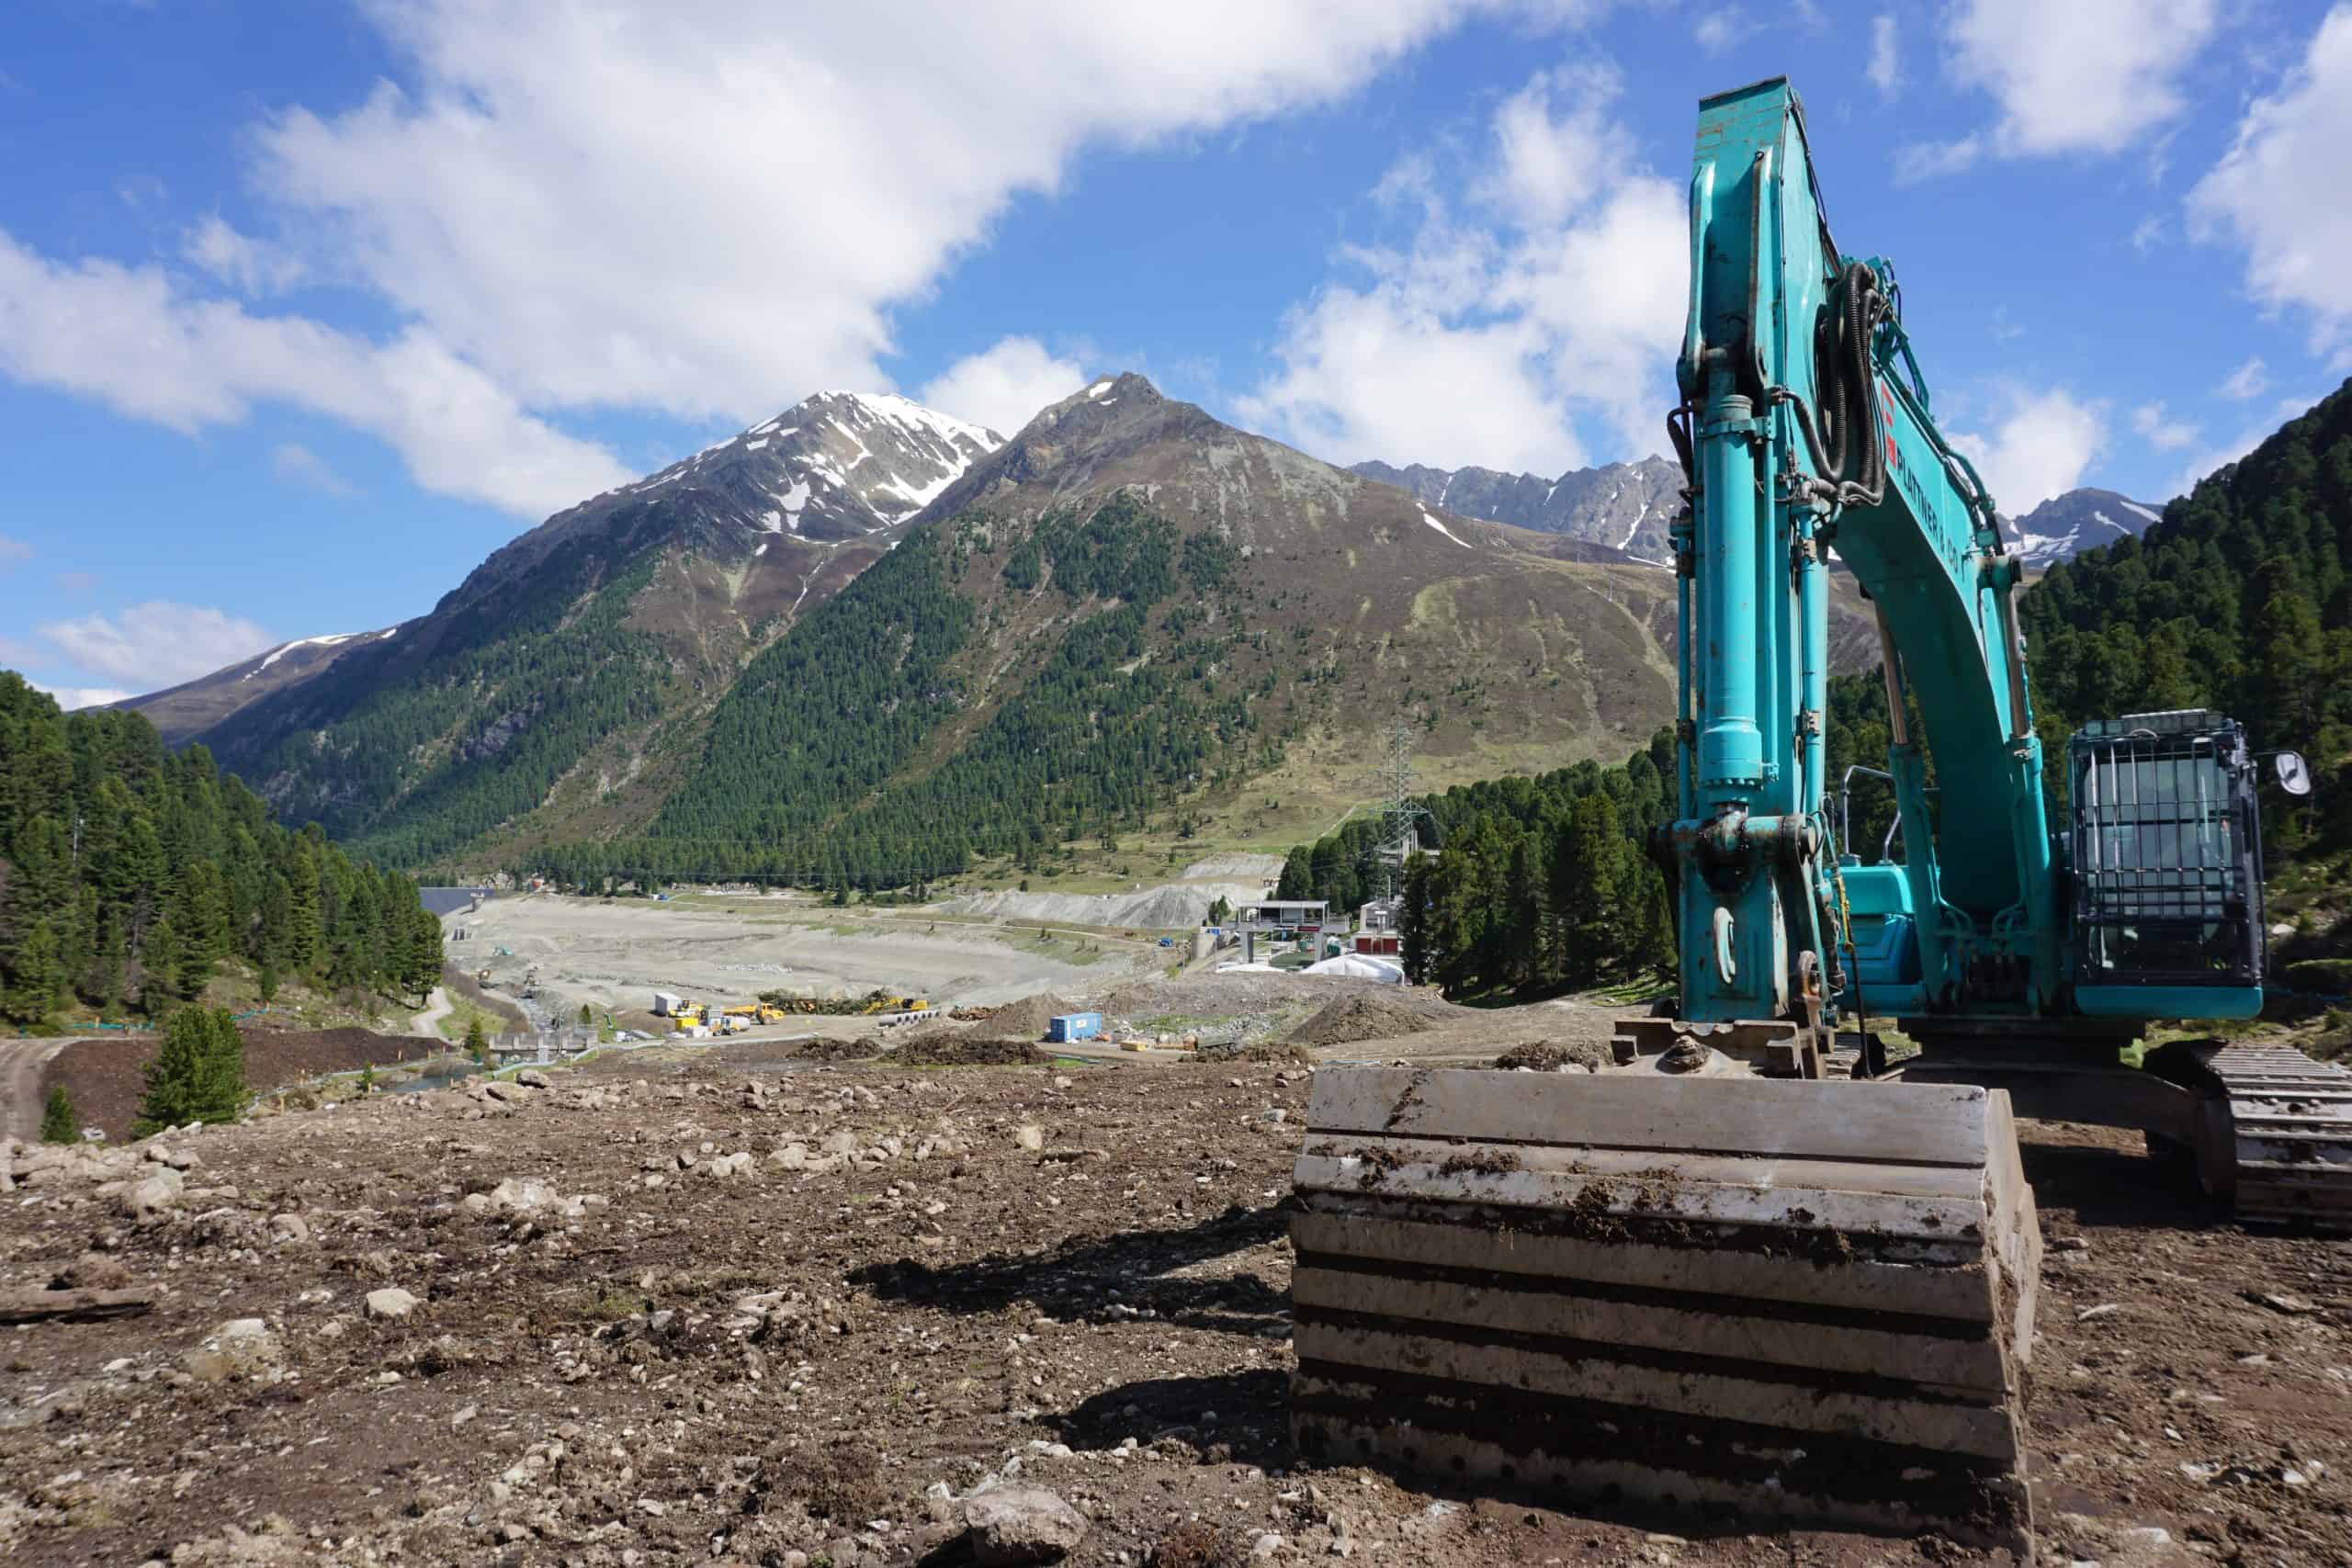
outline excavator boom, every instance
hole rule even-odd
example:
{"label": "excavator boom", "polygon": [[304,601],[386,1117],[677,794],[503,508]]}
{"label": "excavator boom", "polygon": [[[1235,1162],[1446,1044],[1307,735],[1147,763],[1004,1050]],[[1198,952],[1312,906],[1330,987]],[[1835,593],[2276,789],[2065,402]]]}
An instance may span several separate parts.
{"label": "excavator boom", "polygon": [[[1296,1177],[1295,1438],[1308,1456],[1783,1519],[1917,1532],[2025,1552],[2030,1538],[2018,1393],[2030,1345],[2041,1240],[2003,1090],[1973,1086],[1826,1082],[1840,998],[1860,984],[1838,905],[1826,760],[1827,548],[1847,549],[1890,615],[1919,623],[1913,670],[1978,799],[1945,798],[1944,819],[1983,834],[1967,872],[1875,890],[1904,910],[2016,905],[2050,874],[2039,764],[1990,506],[1933,431],[1923,389],[1887,375],[1894,285],[1885,265],[1844,259],[1827,237],[1795,95],[1778,79],[1702,103],[1691,182],[1691,297],[1673,428],[1691,481],[1691,511],[1675,525],[1682,636],[1677,818],[1653,842],[1673,890],[1682,959],[1680,1017],[1634,1021],[1611,1075],[1367,1070],[1318,1073]],[[2025,914],[1983,923],[2041,984],[2056,982],[2056,933]]]}

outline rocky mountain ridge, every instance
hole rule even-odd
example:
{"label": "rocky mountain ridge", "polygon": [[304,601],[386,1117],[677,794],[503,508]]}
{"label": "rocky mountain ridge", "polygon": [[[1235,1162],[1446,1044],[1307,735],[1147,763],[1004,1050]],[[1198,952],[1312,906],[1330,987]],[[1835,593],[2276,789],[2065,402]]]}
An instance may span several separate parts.
{"label": "rocky mountain ridge", "polygon": [[1642,560],[1663,561],[1670,558],[1666,528],[1679,507],[1683,481],[1679,467],[1669,459],[1653,455],[1636,460],[1569,470],[1552,479],[1530,472],[1514,475],[1476,466],[1448,469],[1416,464],[1400,468],[1378,460],[1355,463],[1350,471],[1400,487],[1424,502],[1468,515],[1564,536],[1624,552]]}
{"label": "rocky mountain ridge", "polygon": [[254,702],[322,673],[340,658],[370,643],[391,639],[402,629],[395,626],[368,632],[328,634],[293,639],[179,685],[108,705],[112,708],[139,710],[150,719],[165,743],[176,748]]}
{"label": "rocky mountain ridge", "polygon": [[[1469,515],[1552,533],[1619,550],[1641,560],[1661,561],[1670,558],[1667,528],[1681,503],[1682,477],[1677,463],[1652,455],[1637,461],[1568,470],[1555,479],[1471,467],[1450,469],[1417,464],[1400,468],[1377,460],[1356,463],[1350,471],[1397,486],[1425,502]],[[2127,536],[2139,536],[2163,512],[2111,491],[2087,487],[2066,491],[2010,523],[2013,547],[2038,569]]]}

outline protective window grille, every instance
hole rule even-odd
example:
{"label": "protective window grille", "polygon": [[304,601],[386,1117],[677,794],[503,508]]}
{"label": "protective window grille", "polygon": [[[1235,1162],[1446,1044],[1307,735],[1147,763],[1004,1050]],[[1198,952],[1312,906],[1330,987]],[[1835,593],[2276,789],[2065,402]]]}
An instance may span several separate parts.
{"label": "protective window grille", "polygon": [[2073,850],[2075,924],[2088,978],[2115,978],[2119,970],[2143,979],[2195,982],[2248,978],[2256,964],[2250,918],[2258,852],[2252,840],[2251,791],[2241,734],[2227,719],[2194,710],[2101,721],[2078,733],[2072,745]]}

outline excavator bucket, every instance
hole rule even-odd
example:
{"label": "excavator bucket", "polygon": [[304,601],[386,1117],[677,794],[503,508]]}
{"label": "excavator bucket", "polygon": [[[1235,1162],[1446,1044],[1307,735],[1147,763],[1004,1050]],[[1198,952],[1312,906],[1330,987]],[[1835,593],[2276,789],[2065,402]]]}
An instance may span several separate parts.
{"label": "excavator bucket", "polygon": [[1571,1498],[1687,1509],[1807,1526],[1921,1533],[2030,1556],[2019,1392],[2030,1339],[2041,1240],[2004,1092],[1971,1087],[1453,1070],[1353,1069],[1318,1072],[1295,1178],[1294,1439],[1302,1457]]}

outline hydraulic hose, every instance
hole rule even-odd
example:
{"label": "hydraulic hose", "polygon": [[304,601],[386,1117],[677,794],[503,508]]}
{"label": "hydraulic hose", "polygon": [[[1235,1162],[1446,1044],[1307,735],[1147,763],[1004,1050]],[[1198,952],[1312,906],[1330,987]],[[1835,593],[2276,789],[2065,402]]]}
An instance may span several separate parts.
{"label": "hydraulic hose", "polygon": [[1875,506],[1884,499],[1885,457],[1877,434],[1880,412],[1870,349],[1873,332],[1889,307],[1872,268],[1863,262],[1850,262],[1840,275],[1816,330],[1815,385],[1824,451],[1815,457],[1824,479],[1836,487],[1842,503]]}

